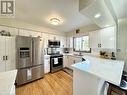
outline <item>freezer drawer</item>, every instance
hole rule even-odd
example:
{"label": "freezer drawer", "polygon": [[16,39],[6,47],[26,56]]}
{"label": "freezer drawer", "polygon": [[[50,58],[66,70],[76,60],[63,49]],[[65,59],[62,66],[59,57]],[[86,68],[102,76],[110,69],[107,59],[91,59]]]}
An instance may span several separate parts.
{"label": "freezer drawer", "polygon": [[38,66],[36,66],[31,69],[32,73],[32,80],[35,80],[44,76],[44,66],[42,65]]}
{"label": "freezer drawer", "polygon": [[17,77],[16,81],[17,85],[21,85],[35,80],[43,77],[44,75],[44,69],[43,65],[39,65],[39,66],[32,67],[30,68],[20,69],[19,68]]}

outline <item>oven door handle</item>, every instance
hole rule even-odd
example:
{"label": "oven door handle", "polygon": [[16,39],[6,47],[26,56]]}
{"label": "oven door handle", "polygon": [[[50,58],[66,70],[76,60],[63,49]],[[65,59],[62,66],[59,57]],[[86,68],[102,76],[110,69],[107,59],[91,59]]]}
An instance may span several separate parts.
{"label": "oven door handle", "polygon": [[64,58],[62,57],[54,57],[51,59],[58,58],[59,59],[60,58]]}

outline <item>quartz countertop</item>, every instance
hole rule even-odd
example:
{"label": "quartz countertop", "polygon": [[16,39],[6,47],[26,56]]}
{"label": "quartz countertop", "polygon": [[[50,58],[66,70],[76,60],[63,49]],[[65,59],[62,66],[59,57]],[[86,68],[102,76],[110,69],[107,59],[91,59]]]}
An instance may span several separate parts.
{"label": "quartz countertop", "polygon": [[11,90],[15,82],[16,77],[17,73],[17,70],[10,70],[12,71],[0,72],[0,95],[10,95]]}
{"label": "quartz countertop", "polygon": [[83,58],[87,60],[86,61],[77,63],[77,64],[72,65],[73,68],[81,70],[89,73],[105,80],[106,81],[107,81],[116,85],[120,85],[122,74],[124,66],[124,61],[114,60],[107,59],[103,59],[98,57],[88,55],[84,55]]}

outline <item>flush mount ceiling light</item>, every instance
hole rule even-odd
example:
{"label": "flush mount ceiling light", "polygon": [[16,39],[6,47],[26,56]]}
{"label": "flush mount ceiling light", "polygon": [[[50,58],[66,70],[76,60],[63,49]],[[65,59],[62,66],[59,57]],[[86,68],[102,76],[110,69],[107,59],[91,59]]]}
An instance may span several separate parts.
{"label": "flush mount ceiling light", "polygon": [[59,20],[61,19],[55,18],[51,18],[50,21],[51,24],[54,25],[59,25],[61,21]]}
{"label": "flush mount ceiling light", "polygon": [[102,14],[98,13],[93,17],[98,18],[102,16],[100,15]]}

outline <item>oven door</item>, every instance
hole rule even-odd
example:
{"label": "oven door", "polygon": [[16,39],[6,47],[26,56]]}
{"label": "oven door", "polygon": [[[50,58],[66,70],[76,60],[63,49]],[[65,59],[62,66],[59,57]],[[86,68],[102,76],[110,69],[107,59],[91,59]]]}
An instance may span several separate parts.
{"label": "oven door", "polygon": [[53,67],[55,67],[63,65],[63,57],[57,57],[55,58],[51,58],[51,62]]}
{"label": "oven door", "polygon": [[50,60],[50,72],[54,72],[59,70],[63,68],[63,57],[51,57]]}

